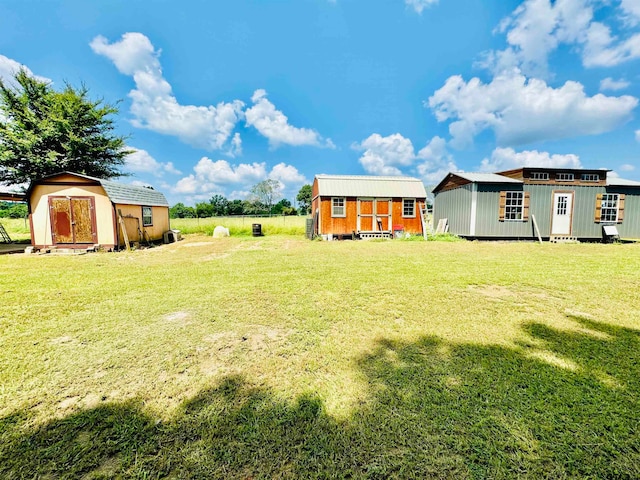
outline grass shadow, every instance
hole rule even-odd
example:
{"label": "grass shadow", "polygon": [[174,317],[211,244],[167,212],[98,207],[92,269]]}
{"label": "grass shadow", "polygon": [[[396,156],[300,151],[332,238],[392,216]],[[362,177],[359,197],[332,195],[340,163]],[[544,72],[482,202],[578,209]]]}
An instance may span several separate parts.
{"label": "grass shadow", "polygon": [[[172,421],[158,422],[137,402],[107,405],[78,412],[35,429],[29,427],[28,412],[17,412],[0,420],[0,476],[4,478],[506,478],[640,478],[640,425],[638,419],[639,332],[576,318],[582,329],[574,332],[556,330],[536,322],[524,326],[534,342],[517,348],[452,344],[430,337],[411,343],[381,340],[372,353],[357,362],[370,381],[370,393],[346,420],[335,419],[325,411],[322,400],[311,393],[291,402],[282,401],[273,391],[253,386],[241,377],[231,377],[184,403]],[[567,361],[571,368],[559,366],[533,354],[539,351]]]}

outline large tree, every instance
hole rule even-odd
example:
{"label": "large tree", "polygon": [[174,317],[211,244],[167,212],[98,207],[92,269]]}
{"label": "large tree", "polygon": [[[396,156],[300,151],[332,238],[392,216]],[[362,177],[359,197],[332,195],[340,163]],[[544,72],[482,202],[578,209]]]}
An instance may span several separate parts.
{"label": "large tree", "polygon": [[312,200],[312,187],[310,184],[306,184],[301,187],[298,193],[296,198],[299,205],[299,209],[301,213],[306,214],[310,213],[310,211]]}
{"label": "large tree", "polygon": [[124,163],[124,158],[131,152],[125,148],[125,138],[113,134],[114,122],[111,117],[118,112],[117,108],[102,101],[90,99],[85,85],[77,89],[66,83],[62,91],[56,91],[50,83],[32,77],[22,69],[14,77],[11,83],[0,80],[0,182],[8,184],[20,184],[63,171],[71,171],[101,178],[110,178],[123,175],[119,169]]}
{"label": "large tree", "polygon": [[251,192],[255,198],[264,206],[268,213],[270,211],[274,203],[274,201],[282,196],[281,191],[281,184],[277,180],[271,179],[267,179],[258,183],[251,188]]}

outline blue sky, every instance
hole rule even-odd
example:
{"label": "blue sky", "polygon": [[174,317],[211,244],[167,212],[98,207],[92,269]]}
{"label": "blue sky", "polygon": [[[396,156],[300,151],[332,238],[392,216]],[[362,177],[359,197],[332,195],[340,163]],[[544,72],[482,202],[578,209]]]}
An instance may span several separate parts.
{"label": "blue sky", "polygon": [[640,181],[640,124],[637,107],[640,96],[640,0],[482,0],[330,0],[104,1],[69,0],[63,1],[0,1],[0,77],[6,78],[21,65],[56,85],[85,83],[93,96],[120,103],[117,130],[134,150],[124,169],[134,175],[123,181],[150,184],[164,192],[172,204],[180,201],[191,205],[217,194],[244,199],[252,185],[269,177],[280,181],[283,196],[292,200],[302,184],[312,182],[314,174],[403,174],[421,177],[428,186],[438,183],[449,171],[499,171],[523,165],[610,169],[622,177]]}

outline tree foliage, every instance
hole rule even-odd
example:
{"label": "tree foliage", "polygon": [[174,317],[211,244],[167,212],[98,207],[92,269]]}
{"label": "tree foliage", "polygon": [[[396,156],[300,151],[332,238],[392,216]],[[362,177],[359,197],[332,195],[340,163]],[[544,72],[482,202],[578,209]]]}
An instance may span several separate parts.
{"label": "tree foliage", "polygon": [[267,212],[269,212],[274,203],[274,201],[282,196],[280,191],[281,185],[277,180],[271,179],[267,179],[258,183],[251,188],[251,192],[256,198],[256,199],[266,207]]}
{"label": "tree foliage", "polygon": [[[299,213],[291,204],[290,200],[283,198],[269,208],[267,202],[272,201],[274,197],[281,196],[279,189],[280,185],[277,181],[271,180],[271,185],[274,190],[270,201],[268,195],[261,198],[255,193],[247,199],[243,200],[236,199],[230,200],[219,194],[215,195],[207,202],[198,202],[195,207],[186,206],[182,203],[178,203],[169,209],[171,218],[192,218],[196,217],[201,218],[226,216],[241,215],[295,215]],[[264,184],[260,188],[267,190]],[[255,185],[252,191],[257,190]]]}
{"label": "tree foliage", "polygon": [[198,218],[206,218],[214,216],[214,208],[212,204],[208,202],[201,202],[196,204],[196,214]]}
{"label": "tree foliage", "polygon": [[21,70],[14,77],[14,85],[0,81],[0,182],[8,184],[20,184],[63,171],[71,171],[101,178],[110,178],[123,175],[118,169],[124,164],[124,157],[131,152],[125,148],[125,138],[113,134],[114,124],[111,116],[117,114],[117,108],[100,100],[90,100],[86,86],[76,89],[67,83],[61,91],[56,91],[49,83],[35,78]]}
{"label": "tree foliage", "polygon": [[27,204],[23,203],[20,203],[0,201],[0,218],[26,218],[28,214]]}
{"label": "tree foliage", "polygon": [[170,218],[196,218],[196,212],[195,208],[189,206],[185,206],[183,203],[179,203],[170,208]]}
{"label": "tree foliage", "polygon": [[271,214],[282,215],[296,215],[297,213],[296,209],[292,207],[291,202],[287,199],[282,199],[271,208]]}
{"label": "tree foliage", "polygon": [[302,186],[297,195],[296,200],[298,201],[300,213],[302,214],[306,214],[310,213],[311,206],[312,200],[312,186],[309,184],[307,184]]}

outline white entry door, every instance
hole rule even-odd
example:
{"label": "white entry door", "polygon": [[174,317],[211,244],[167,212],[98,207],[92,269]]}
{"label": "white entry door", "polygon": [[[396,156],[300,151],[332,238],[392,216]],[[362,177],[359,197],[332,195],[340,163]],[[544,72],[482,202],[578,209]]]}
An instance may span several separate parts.
{"label": "white entry door", "polygon": [[553,207],[552,216],[551,235],[571,235],[572,229],[572,217],[574,192],[553,192]]}

